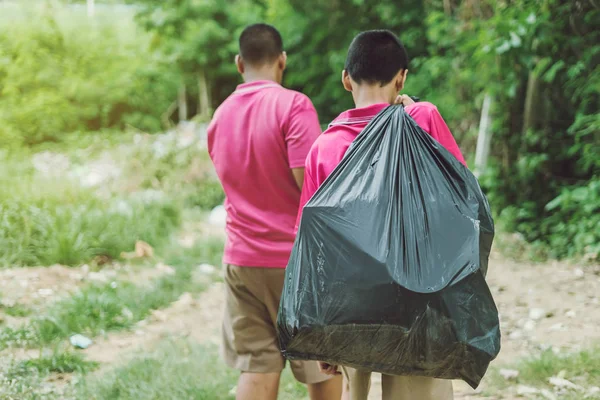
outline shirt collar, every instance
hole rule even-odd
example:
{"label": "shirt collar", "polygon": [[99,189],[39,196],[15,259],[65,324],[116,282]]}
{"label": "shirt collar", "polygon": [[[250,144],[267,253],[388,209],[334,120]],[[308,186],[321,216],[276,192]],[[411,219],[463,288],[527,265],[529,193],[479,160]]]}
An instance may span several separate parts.
{"label": "shirt collar", "polygon": [[380,112],[390,104],[386,103],[378,103],[366,107],[351,109],[344,112],[339,115],[329,126],[343,125],[360,124],[368,123],[372,119]]}
{"label": "shirt collar", "polygon": [[259,81],[254,81],[238,85],[234,93],[245,93],[254,91],[259,90],[265,88],[278,87],[282,86],[273,81],[265,80],[257,80]]}

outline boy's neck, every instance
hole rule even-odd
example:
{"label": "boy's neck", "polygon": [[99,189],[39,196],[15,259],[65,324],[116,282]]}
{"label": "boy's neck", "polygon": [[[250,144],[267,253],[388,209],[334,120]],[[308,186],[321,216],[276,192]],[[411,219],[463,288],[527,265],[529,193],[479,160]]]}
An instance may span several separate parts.
{"label": "boy's neck", "polygon": [[271,81],[276,83],[281,84],[281,72],[277,70],[276,66],[268,66],[263,68],[248,68],[243,75],[243,79],[245,83],[249,83],[259,81]]}
{"label": "boy's neck", "polygon": [[394,99],[390,97],[389,91],[376,85],[362,86],[357,88],[352,93],[354,101],[356,108],[362,108],[377,104],[383,104],[381,103],[391,104]]}

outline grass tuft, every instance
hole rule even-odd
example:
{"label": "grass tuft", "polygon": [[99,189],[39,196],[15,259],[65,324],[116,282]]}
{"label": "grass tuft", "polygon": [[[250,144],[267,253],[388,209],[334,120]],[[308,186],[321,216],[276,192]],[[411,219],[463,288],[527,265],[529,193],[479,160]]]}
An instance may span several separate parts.
{"label": "grass tuft", "polygon": [[[205,347],[184,339],[163,341],[153,353],[140,355],[121,366],[99,377],[90,377],[80,380],[77,389],[77,399],[113,399],[130,400],[145,399],[149,400],[168,399],[217,400],[231,400],[235,398],[232,390],[236,385],[238,373],[224,365],[219,359],[214,349]],[[295,381],[287,370],[283,375],[279,397],[282,400],[303,400],[308,398],[305,387]]]}

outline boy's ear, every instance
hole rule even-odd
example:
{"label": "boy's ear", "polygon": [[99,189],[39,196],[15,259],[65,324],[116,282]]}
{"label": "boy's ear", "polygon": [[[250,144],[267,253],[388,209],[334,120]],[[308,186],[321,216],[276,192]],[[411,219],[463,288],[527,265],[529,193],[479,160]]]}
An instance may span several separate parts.
{"label": "boy's ear", "polygon": [[409,69],[404,69],[399,71],[395,78],[395,80],[396,84],[395,84],[397,92],[401,91],[404,87],[406,81],[408,70]]}
{"label": "boy's ear", "polygon": [[283,51],[278,60],[278,66],[282,72],[285,69],[287,65],[287,53],[284,51]]}
{"label": "boy's ear", "polygon": [[347,71],[344,69],[342,72],[342,82],[343,86],[347,91],[352,92],[353,90],[352,83],[349,75]]}
{"label": "boy's ear", "polygon": [[244,63],[242,58],[239,54],[235,56],[235,62],[237,69],[240,74],[244,74],[245,70],[245,68]]}

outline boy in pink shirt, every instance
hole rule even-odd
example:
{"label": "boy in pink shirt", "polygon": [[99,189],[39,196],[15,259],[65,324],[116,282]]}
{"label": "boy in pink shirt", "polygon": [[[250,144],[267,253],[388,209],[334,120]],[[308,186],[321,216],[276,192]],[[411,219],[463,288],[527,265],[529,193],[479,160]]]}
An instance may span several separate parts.
{"label": "boy in pink shirt", "polygon": [[[301,198],[301,208],[305,205],[343,158],[349,146],[357,136],[377,114],[392,103],[403,103],[406,111],[420,126],[465,165],[464,159],[452,135],[437,109],[433,104],[425,102],[414,103],[408,96],[396,96],[402,90],[407,76],[408,58],[405,48],[396,36],[388,31],[379,30],[363,32],[356,37],[350,45],[342,78],[343,87],[352,93],[356,108],[344,112],[335,119],[313,145],[306,160],[304,182]],[[447,400],[454,398],[451,381],[420,377],[411,377],[382,375],[382,392],[383,400]],[[367,400],[370,384],[371,372],[341,366],[341,373],[336,366],[320,363],[323,372],[334,375],[343,373],[345,380],[345,394],[349,400]],[[300,210],[297,222],[297,228],[301,214]]]}
{"label": "boy in pink shirt", "polygon": [[[227,239],[224,253],[226,300],[223,327],[223,355],[228,365],[241,371],[236,394],[236,400],[276,400],[281,372],[286,363],[279,350],[276,332],[276,318],[283,286],[285,270],[295,237],[294,228],[300,197],[306,156],[311,146],[321,132],[317,114],[310,100],[303,94],[285,89],[280,85],[286,61],[279,32],[271,26],[262,23],[246,27],[239,39],[240,53],[236,58],[237,67],[244,80],[216,111],[208,129],[208,150],[226,195],[225,207],[227,212]],[[292,362],[291,366],[296,379],[307,384],[311,400],[338,400],[341,395],[341,378],[333,378],[320,372],[317,362]]]}

